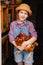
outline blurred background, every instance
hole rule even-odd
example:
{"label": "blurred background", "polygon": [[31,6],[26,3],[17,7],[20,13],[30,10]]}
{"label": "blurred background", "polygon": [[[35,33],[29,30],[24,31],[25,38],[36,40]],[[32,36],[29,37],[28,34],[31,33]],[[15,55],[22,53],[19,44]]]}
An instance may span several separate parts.
{"label": "blurred background", "polygon": [[30,5],[33,12],[33,15],[27,19],[30,20],[33,22],[33,23],[37,32],[38,36],[37,41],[39,45],[37,45],[39,46],[35,48],[34,53],[34,57],[35,63],[34,61],[33,65],[43,65],[43,0],[0,0],[0,4],[1,18],[1,25],[2,33],[1,31],[2,38],[1,36],[2,44],[2,65],[15,65],[13,64],[17,65],[15,61],[14,60],[13,50],[13,46],[14,45],[10,44],[9,40],[8,35],[10,24],[10,23],[16,19],[16,14],[15,9],[18,5],[22,3],[26,3]]}

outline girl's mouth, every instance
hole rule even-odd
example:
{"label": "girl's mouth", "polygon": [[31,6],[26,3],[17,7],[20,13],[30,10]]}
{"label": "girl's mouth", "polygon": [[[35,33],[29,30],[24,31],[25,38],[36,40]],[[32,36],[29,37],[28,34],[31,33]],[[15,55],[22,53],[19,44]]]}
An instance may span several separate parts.
{"label": "girl's mouth", "polygon": [[23,19],[26,17],[21,17]]}

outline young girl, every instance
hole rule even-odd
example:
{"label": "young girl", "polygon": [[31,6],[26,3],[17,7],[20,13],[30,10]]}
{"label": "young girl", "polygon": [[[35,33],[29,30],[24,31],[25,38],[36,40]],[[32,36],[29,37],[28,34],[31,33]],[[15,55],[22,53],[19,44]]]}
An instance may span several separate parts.
{"label": "young girl", "polygon": [[[19,50],[24,50],[25,46],[28,45],[29,45],[37,40],[37,32],[36,32],[32,22],[31,22],[27,20],[26,20],[28,16],[31,16],[32,14],[32,10],[31,12],[30,6],[24,3],[22,4],[21,4],[16,8],[17,18],[16,20],[11,23],[10,27],[9,36],[9,40],[14,46],[14,59],[17,63],[19,65],[23,65],[23,61],[24,63],[24,65],[32,65],[34,61],[33,58],[33,51],[30,58],[28,58],[28,56],[29,52],[25,51],[21,52],[20,54],[16,54],[16,52],[19,48]],[[27,35],[29,35],[29,32],[32,37],[32,38],[27,41],[23,42],[24,43],[20,46],[17,46],[15,40],[16,37],[18,37],[16,36],[20,34],[20,32],[22,32]]]}

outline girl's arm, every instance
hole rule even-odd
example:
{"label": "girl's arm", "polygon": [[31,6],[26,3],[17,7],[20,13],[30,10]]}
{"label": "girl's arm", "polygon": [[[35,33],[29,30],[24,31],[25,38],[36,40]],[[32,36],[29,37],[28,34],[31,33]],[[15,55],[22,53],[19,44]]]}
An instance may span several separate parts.
{"label": "girl's arm", "polygon": [[37,33],[35,29],[33,24],[30,22],[30,24],[28,26],[29,31],[32,37],[27,41],[23,42],[22,47],[26,47],[24,46],[29,45],[33,43],[37,40]]}
{"label": "girl's arm", "polygon": [[37,33],[32,22],[30,22],[29,27],[30,28],[28,28],[30,33],[32,37],[31,39],[27,41],[28,43],[29,44],[34,43],[37,39]]}
{"label": "girl's arm", "polygon": [[10,30],[8,34],[10,43],[12,43],[14,46],[18,48],[14,40],[14,34],[13,36],[14,26],[14,22],[12,22],[10,26]]}
{"label": "girl's arm", "polygon": [[29,41],[23,42],[27,45],[29,45],[35,42],[37,39],[36,37],[32,36],[31,39],[27,40]]}

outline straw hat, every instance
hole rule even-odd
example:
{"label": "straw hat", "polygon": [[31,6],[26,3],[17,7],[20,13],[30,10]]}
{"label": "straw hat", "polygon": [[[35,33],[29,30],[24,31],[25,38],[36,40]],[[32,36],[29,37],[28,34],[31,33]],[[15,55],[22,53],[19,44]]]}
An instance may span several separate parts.
{"label": "straw hat", "polygon": [[32,13],[32,12],[29,5],[24,3],[22,4],[21,4],[16,8],[16,12],[18,12],[20,10],[24,10],[28,12],[31,17]]}

